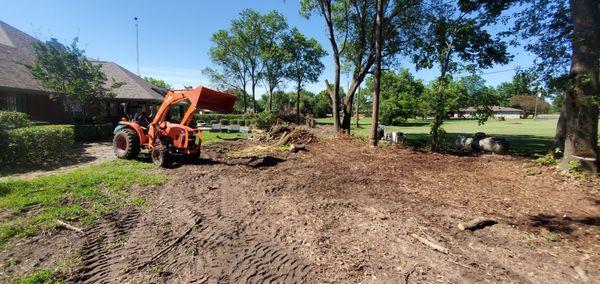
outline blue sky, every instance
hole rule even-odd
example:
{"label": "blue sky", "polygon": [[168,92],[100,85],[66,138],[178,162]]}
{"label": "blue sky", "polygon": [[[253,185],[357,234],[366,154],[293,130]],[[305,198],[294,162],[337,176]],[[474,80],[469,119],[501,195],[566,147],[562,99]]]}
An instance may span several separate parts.
{"label": "blue sky", "polygon": [[[210,38],[216,30],[227,28],[231,19],[236,18],[243,9],[250,8],[265,13],[272,10],[276,10],[285,15],[290,25],[298,27],[301,32],[318,40],[330,54],[330,48],[323,19],[316,17],[306,19],[298,14],[299,5],[297,0],[261,0],[182,1],[96,0],[83,1],[69,0],[22,0],[18,1],[4,1],[0,10],[0,20],[42,40],[47,40],[53,37],[68,44],[76,36],[89,57],[118,63],[135,73],[136,69],[135,34],[134,17],[139,17],[140,35],[140,72],[142,76],[150,76],[163,79],[176,87],[187,85],[211,85],[201,73],[202,69],[212,65],[208,57],[208,51],[211,45]],[[533,61],[533,56],[519,48],[511,48],[511,52],[516,57],[509,65],[496,66],[482,72],[492,72],[530,66]],[[310,91],[317,92],[323,89],[324,79],[333,77],[332,58],[329,56],[323,59],[326,68],[319,81],[306,87]],[[507,71],[482,76],[489,85],[494,86],[502,82],[511,80],[515,71]],[[438,74],[434,69],[415,72],[416,76],[428,82]],[[414,71],[413,65],[407,62],[404,66]],[[342,84],[346,86],[346,78],[344,74]],[[264,88],[260,87],[257,92],[262,93]]]}

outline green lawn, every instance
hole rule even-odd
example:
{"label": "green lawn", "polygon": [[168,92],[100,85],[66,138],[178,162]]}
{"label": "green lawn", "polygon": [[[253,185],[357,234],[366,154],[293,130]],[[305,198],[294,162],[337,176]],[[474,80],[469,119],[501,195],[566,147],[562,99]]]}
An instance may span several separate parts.
{"label": "green lawn", "polygon": [[247,134],[243,133],[233,133],[217,132],[203,131],[202,134],[202,145],[208,145],[214,143],[227,141],[223,139],[245,138],[247,137]]}
{"label": "green lawn", "polygon": [[158,184],[164,181],[165,177],[156,170],[154,164],[132,160],[115,160],[98,165],[78,169],[71,172],[30,179],[21,179],[11,178],[0,181],[0,212],[3,216],[0,225],[0,248],[13,238],[30,236],[44,230],[51,230],[57,226],[56,220],[60,220],[75,224],[87,224],[103,214],[113,211],[126,204],[141,205],[145,200],[130,197],[128,189],[134,184],[145,185]]}
{"label": "green lawn", "polygon": [[[488,135],[502,137],[506,138],[510,142],[512,152],[524,154],[539,153],[544,153],[553,147],[553,139],[555,134],[557,119],[548,120],[518,119],[509,119],[502,121],[491,119],[483,125],[478,125],[477,120],[466,120],[459,119],[445,121],[442,127],[448,132],[448,139],[451,143],[457,135],[472,135],[477,132],[483,132]],[[402,126],[388,126],[385,131],[399,131],[404,133],[407,140],[420,143],[426,143],[429,137],[430,125],[430,120],[410,120]],[[355,120],[352,120],[353,124],[352,130],[354,134],[364,137],[368,137],[370,130],[371,118],[359,119],[359,129],[355,125]],[[317,119],[317,123],[324,124],[332,124],[332,118]]]}

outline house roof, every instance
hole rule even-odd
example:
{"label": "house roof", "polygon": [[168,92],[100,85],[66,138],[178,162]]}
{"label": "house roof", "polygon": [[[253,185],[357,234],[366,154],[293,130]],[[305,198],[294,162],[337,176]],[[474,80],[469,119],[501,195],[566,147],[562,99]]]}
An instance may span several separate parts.
{"label": "house roof", "polygon": [[40,41],[19,30],[1,21],[0,22],[0,86],[12,88],[34,90],[42,90],[41,83],[33,77],[28,69],[24,64],[33,64],[35,61],[35,54],[33,48],[33,44]]}
{"label": "house roof", "polygon": [[[512,108],[510,107],[492,106],[491,109],[494,112],[524,112],[520,109]],[[462,112],[475,112],[477,109],[473,107],[468,107],[466,108],[460,108],[459,111]]]}
{"label": "house roof", "polygon": [[116,94],[115,99],[142,100],[162,101],[163,97],[161,89],[153,85],[144,79],[131,72],[119,65],[113,62],[101,61],[91,61],[95,64],[101,64],[103,73],[107,76],[107,83],[110,87],[114,83],[126,83],[113,91]]}
{"label": "house roof", "polygon": [[[1,21],[0,22],[0,87],[4,87],[29,90],[44,91],[41,82],[34,78],[28,69],[24,64],[33,64],[35,60],[34,44],[40,41],[25,33]],[[163,101],[162,90],[142,78],[113,62],[99,61],[92,61],[96,64],[102,64],[102,70],[106,75],[108,80],[107,84],[112,85],[113,81],[126,83],[113,91],[116,95],[115,99]]]}

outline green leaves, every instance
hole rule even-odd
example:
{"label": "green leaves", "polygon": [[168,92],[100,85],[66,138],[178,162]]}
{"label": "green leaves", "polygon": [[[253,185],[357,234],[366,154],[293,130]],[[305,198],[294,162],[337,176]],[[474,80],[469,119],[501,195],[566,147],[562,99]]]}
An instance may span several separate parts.
{"label": "green leaves", "polygon": [[113,86],[107,86],[107,79],[105,74],[101,71],[102,65],[98,63],[92,63],[84,56],[84,51],[77,46],[78,40],[76,37],[69,47],[40,43],[34,44],[34,49],[37,59],[33,65],[26,65],[34,77],[41,81],[43,88],[52,93],[51,97],[55,98],[59,97],[66,98],[63,101],[71,111],[77,103],[82,106],[83,120],[85,120],[86,111],[86,106],[96,105],[104,102],[109,98],[115,96],[112,92]]}

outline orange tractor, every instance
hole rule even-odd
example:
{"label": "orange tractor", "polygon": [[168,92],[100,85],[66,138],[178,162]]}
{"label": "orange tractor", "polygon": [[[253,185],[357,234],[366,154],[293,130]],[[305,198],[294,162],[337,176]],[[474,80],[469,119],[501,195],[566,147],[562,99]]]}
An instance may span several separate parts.
{"label": "orange tractor", "polygon": [[142,149],[148,149],[153,163],[159,166],[166,166],[172,162],[175,157],[182,157],[193,160],[200,159],[201,136],[202,132],[195,126],[194,115],[198,109],[205,109],[218,112],[231,112],[237,96],[200,86],[190,90],[169,90],[154,117],[138,114],[130,120],[123,118],[114,131],[113,148],[117,158],[131,159],[136,158]]}

